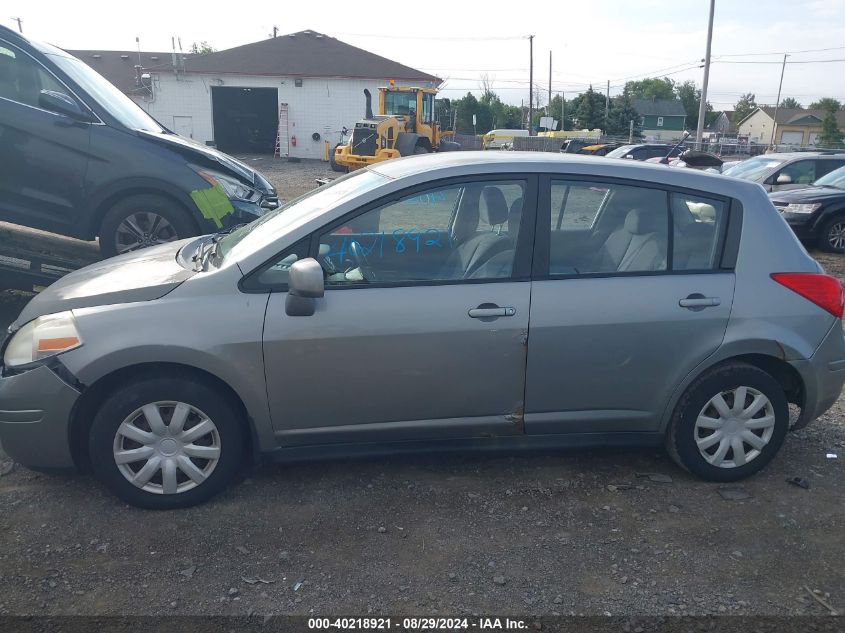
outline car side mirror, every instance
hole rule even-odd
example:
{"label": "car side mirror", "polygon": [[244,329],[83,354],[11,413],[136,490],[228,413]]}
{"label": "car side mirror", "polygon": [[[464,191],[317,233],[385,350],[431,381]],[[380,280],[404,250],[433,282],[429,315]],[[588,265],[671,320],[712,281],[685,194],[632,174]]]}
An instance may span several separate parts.
{"label": "car side mirror", "polygon": [[775,184],[782,185],[793,184],[793,179],[787,174],[779,174],[776,179]]}
{"label": "car side mirror", "polygon": [[64,115],[79,121],[90,121],[90,116],[79,105],[72,97],[60,92],[48,90],[41,90],[39,96],[39,106],[44,109],[60,114]]}
{"label": "car side mirror", "polygon": [[316,309],[316,299],[324,296],[324,276],[322,266],[314,258],[304,258],[292,264],[289,271],[288,294],[286,298],[285,307],[286,314],[290,316],[312,316]]}

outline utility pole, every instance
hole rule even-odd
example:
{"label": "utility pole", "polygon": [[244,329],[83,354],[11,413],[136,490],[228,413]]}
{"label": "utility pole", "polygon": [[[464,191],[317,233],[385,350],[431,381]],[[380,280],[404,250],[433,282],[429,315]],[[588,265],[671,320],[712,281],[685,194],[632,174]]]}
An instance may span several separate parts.
{"label": "utility pole", "polygon": [[709,18],[706,51],[704,62],[704,72],[701,99],[699,109],[696,139],[696,147],[700,149],[703,136],[704,121],[706,113],[707,94],[709,77],[712,37],[715,7],[715,0],[710,0]]}
{"label": "utility pole", "polygon": [[774,142],[777,124],[777,120],[780,98],[781,100],[781,94],[786,62],[788,54],[784,54],[777,97],[771,136],[770,143],[770,149],[774,149]]}
{"label": "utility pole", "polygon": [[630,119],[629,124],[629,138],[628,142],[629,144],[633,143],[634,127],[634,121]]}
{"label": "utility pole", "polygon": [[528,36],[530,47],[530,51],[529,90],[528,128],[530,137],[532,133],[533,107],[533,43],[534,35]]}
{"label": "utility pole", "polygon": [[20,17],[14,18],[14,17],[10,20],[16,21],[18,26],[19,31],[21,34],[23,33],[22,28],[22,20]]}
{"label": "utility pole", "polygon": [[607,131],[607,124],[609,116],[609,100],[610,80],[607,80],[606,96],[605,113],[605,134]]}
{"label": "utility pole", "polygon": [[549,54],[549,74],[548,95],[547,116],[552,116],[551,112],[552,94],[552,52],[550,49]]}
{"label": "utility pole", "polygon": [[560,127],[561,131],[565,131],[565,94],[562,90],[560,94],[561,102],[561,116]]}

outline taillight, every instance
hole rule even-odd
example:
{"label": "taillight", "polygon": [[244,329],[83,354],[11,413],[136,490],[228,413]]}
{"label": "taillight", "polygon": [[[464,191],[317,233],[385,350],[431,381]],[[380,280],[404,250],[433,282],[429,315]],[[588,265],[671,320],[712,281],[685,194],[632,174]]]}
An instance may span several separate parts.
{"label": "taillight", "polygon": [[838,318],[842,318],[845,304],[845,296],[841,282],[832,276],[818,273],[773,273],[770,278],[822,308]]}

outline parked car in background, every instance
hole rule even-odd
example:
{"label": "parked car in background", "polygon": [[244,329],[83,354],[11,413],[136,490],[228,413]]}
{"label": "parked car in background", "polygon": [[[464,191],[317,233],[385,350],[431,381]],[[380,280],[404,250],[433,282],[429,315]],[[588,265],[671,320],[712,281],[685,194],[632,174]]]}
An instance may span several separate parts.
{"label": "parked car in background", "polygon": [[643,144],[634,144],[624,145],[613,150],[607,153],[605,157],[612,158],[617,158],[630,159],[638,161],[644,161],[653,158],[662,158],[668,156],[672,158],[679,156],[685,149],[683,146],[678,146],[670,144],[663,144],[645,143]]}
{"label": "parked car in background", "polygon": [[594,144],[583,147],[576,153],[597,156],[604,156],[622,145],[619,143],[601,143],[599,144]]}
{"label": "parked car in background", "polygon": [[761,184],[768,192],[802,188],[810,185],[823,176],[845,165],[845,152],[826,151],[820,152],[798,152],[766,154],[742,161],[722,171],[724,175],[747,180]]}
{"label": "parked car in background", "polygon": [[275,189],[263,176],[232,157],[174,134],[150,117],[145,111],[85,63],[52,46],[32,41],[4,27],[0,27],[0,220],[89,240],[99,237],[101,252],[106,256],[215,231],[250,221],[279,205]]}
{"label": "parked car in background", "polygon": [[528,130],[512,129],[494,129],[482,136],[482,149],[501,149],[511,147],[516,136],[525,137],[529,135]]}
{"label": "parked car in background", "polygon": [[702,479],[725,482],[741,479],[762,469],[777,454],[791,425],[788,402],[801,408],[793,427],[803,427],[834,404],[845,380],[842,286],[807,254],[757,185],[692,170],[545,153],[455,152],[385,161],[340,178],[229,234],[184,240],[121,256],[69,274],[31,300],[17,319],[0,353],[0,441],[11,458],[34,467],[88,467],[123,501],[147,508],[175,508],[204,501],[227,485],[243,463],[259,459],[308,460],[330,456],[442,450],[526,449],[603,444],[665,445],[676,462]]}
{"label": "parked car in background", "polygon": [[819,179],[809,187],[772,193],[769,198],[799,238],[815,242],[822,249],[829,252],[845,253],[845,167],[841,167]]}

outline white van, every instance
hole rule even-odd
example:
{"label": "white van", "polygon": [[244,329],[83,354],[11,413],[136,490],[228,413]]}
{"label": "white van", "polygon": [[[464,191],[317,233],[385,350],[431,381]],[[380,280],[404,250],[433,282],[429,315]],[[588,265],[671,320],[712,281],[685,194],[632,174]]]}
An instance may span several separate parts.
{"label": "white van", "polygon": [[512,145],[514,137],[526,137],[529,135],[528,130],[520,129],[495,129],[483,135],[482,140],[482,149],[502,149],[503,147]]}

